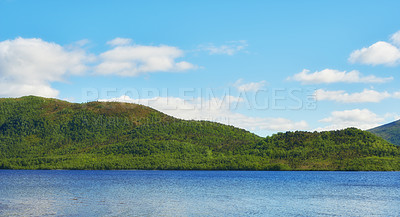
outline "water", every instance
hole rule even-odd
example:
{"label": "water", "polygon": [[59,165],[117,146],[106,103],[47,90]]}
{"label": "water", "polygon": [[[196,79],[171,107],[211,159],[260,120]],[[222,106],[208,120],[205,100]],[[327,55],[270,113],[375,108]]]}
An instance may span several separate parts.
{"label": "water", "polygon": [[250,171],[24,171],[0,170],[0,216],[166,216],[329,216],[400,216],[400,172],[272,172]]}

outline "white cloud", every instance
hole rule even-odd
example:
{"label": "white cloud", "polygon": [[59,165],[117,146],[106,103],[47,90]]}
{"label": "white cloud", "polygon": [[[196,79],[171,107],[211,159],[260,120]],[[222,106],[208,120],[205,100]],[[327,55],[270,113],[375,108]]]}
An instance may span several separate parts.
{"label": "white cloud", "polygon": [[395,92],[392,94],[393,98],[395,98],[400,99],[400,90],[399,92]]}
{"label": "white cloud", "polygon": [[368,102],[375,103],[382,101],[382,100],[393,96],[389,93],[385,91],[386,92],[380,92],[373,90],[364,89],[362,92],[349,94],[350,93],[346,93],[344,90],[334,91],[328,91],[321,89],[319,89],[315,91],[315,95],[317,100],[329,100],[344,103],[364,103]]}
{"label": "white cloud", "polygon": [[200,50],[204,50],[210,52],[208,53],[212,55],[216,54],[233,55],[240,51],[245,49],[248,46],[247,41],[243,40],[238,40],[240,41],[231,41],[226,43],[226,44],[218,46],[216,46],[213,44],[204,45],[200,45]]}
{"label": "white cloud", "polygon": [[384,117],[385,117],[385,119],[389,120],[387,121],[385,122],[391,122],[396,121],[400,119],[400,114],[396,113],[386,113]]}
{"label": "white cloud", "polygon": [[378,115],[374,113],[367,109],[352,109],[354,110],[334,111],[332,112],[330,117],[325,118],[319,121],[324,123],[328,123],[329,125],[325,127],[316,129],[319,131],[326,130],[331,130],[342,129],[350,127],[354,127],[365,130],[373,128],[378,126],[382,124],[385,120],[385,118]]}
{"label": "white cloud", "polygon": [[[50,86],[52,82],[63,81],[66,76],[71,75],[78,75],[88,71],[93,71],[98,74],[113,74],[123,76],[134,76],[145,73],[163,71],[182,71],[196,68],[193,64],[183,61],[177,62],[176,59],[183,56],[183,51],[175,47],[167,46],[150,46],[130,45],[132,39],[117,38],[107,43],[115,47],[97,56],[87,54],[83,48],[90,41],[86,39],[64,46],[51,42],[47,42],[37,38],[28,39],[20,38],[0,42],[0,97],[17,97],[25,95],[35,95],[47,97],[57,97],[59,92]],[[96,59],[100,61],[96,66],[92,67],[87,64],[92,62]]]}
{"label": "white cloud", "polygon": [[120,45],[110,50],[100,54],[101,63],[95,67],[95,71],[97,74],[110,75],[110,74],[122,76],[137,76],[141,74],[152,72],[181,71],[183,71],[196,68],[193,64],[184,61],[176,62],[176,59],[183,56],[183,51],[175,47],[167,46],[164,45],[158,46],[126,45],[122,46],[125,42],[121,42],[121,39],[115,39],[111,41],[116,45]]}
{"label": "white cloud", "polygon": [[107,44],[113,46],[117,46],[128,45],[132,43],[132,39],[126,38],[120,38],[118,37],[114,39],[107,42]]}
{"label": "white cloud", "polygon": [[230,125],[254,131],[259,130],[282,131],[293,130],[304,130],[308,128],[307,122],[303,121],[296,122],[285,118],[259,117],[250,117],[239,113],[233,112],[230,108],[232,103],[243,102],[242,98],[227,96],[222,99],[220,98],[212,98],[207,100],[202,98],[195,98],[191,100],[187,100],[176,97],[157,97],[146,99],[133,99],[128,96],[122,96],[118,98],[98,100],[101,101],[112,101],[134,103],[148,106],[167,114],[179,118],[189,120],[208,120]]}
{"label": "white cloud", "polygon": [[332,69],[325,69],[321,71],[317,71],[313,73],[310,73],[310,70],[304,69],[303,71],[293,76],[288,78],[288,80],[293,80],[301,82],[303,84],[309,84],[332,83],[336,83],[340,82],[351,83],[382,83],[387,82],[393,80],[393,77],[380,78],[373,75],[363,76],[358,70],[353,70],[349,72],[336,70]]}
{"label": "white cloud", "polygon": [[391,38],[391,42],[395,45],[399,46],[400,48],[400,31],[398,31],[392,35]]}
{"label": "white cloud", "polygon": [[74,44],[80,47],[82,47],[90,43],[90,40],[86,39],[81,39],[83,40],[76,41]]}
{"label": "white cloud", "polygon": [[13,40],[8,40],[0,42],[0,96],[5,97],[17,97],[27,95],[35,95],[47,97],[57,97],[58,91],[52,88],[50,83],[56,81],[63,81],[63,78],[68,75],[74,75],[82,73],[87,70],[86,62],[91,60],[90,56],[80,49],[69,49],[55,43],[43,41],[42,39],[31,38],[31,39],[17,38]]}
{"label": "white cloud", "polygon": [[363,49],[353,51],[350,55],[349,60],[352,63],[359,63],[371,65],[377,65],[381,64],[385,65],[392,66],[396,65],[400,63],[400,49],[389,43],[381,41],[379,41],[367,48],[361,48]]}
{"label": "white cloud", "polygon": [[266,83],[264,80],[259,82],[257,82],[243,83],[243,79],[238,79],[233,85],[238,91],[249,92],[256,92],[264,87]]}

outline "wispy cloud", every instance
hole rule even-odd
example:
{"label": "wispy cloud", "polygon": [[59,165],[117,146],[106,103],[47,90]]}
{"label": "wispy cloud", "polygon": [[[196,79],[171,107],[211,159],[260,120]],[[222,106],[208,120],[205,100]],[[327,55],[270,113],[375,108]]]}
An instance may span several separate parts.
{"label": "wispy cloud", "polygon": [[90,40],[88,39],[81,39],[83,40],[76,41],[74,44],[80,47],[82,47],[90,43]]}
{"label": "wispy cloud", "polygon": [[132,39],[128,38],[122,38],[118,37],[114,39],[107,42],[108,45],[115,46],[119,46],[128,45],[132,43]]}
{"label": "wispy cloud", "polygon": [[396,92],[395,91],[392,95],[394,99],[395,98],[400,99],[400,91]]}
{"label": "wispy cloud", "polygon": [[201,50],[208,51],[210,55],[233,55],[241,51],[245,50],[248,45],[247,41],[245,40],[240,40],[236,41],[229,41],[222,45],[215,45],[212,43],[211,43],[204,45],[200,45],[199,48]]}
{"label": "wispy cloud", "polygon": [[393,96],[393,94],[391,94],[385,91],[386,92],[380,92],[373,90],[365,89],[361,92],[356,93],[352,93],[350,94],[343,90],[333,91],[329,91],[321,89],[319,89],[315,91],[316,100],[317,99],[318,101],[327,100],[334,101],[342,103],[377,103],[387,98],[389,98]]}
{"label": "wispy cloud", "polygon": [[396,45],[400,47],[400,31],[398,31],[392,35],[390,39],[391,39],[392,44]]}
{"label": "wispy cloud", "polygon": [[373,75],[363,76],[359,71],[355,70],[349,71],[350,72],[336,70],[332,69],[325,69],[321,71],[317,71],[313,73],[310,73],[310,70],[304,69],[303,71],[293,76],[288,78],[288,80],[293,80],[301,82],[303,84],[316,84],[327,83],[325,84],[342,82],[345,83],[384,83],[393,80],[393,77],[387,77],[383,78],[381,77],[377,77]]}
{"label": "wispy cloud", "polygon": [[262,80],[264,81],[257,82],[243,83],[243,79],[238,79],[233,85],[238,91],[247,92],[255,92],[261,89],[266,85],[266,81]]}

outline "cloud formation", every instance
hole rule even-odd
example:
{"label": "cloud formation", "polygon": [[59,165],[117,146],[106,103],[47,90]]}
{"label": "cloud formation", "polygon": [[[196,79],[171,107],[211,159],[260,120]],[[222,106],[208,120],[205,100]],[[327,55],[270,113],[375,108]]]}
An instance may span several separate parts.
{"label": "cloud formation", "polygon": [[361,48],[363,49],[353,51],[350,55],[349,60],[352,63],[358,63],[370,65],[381,65],[379,64],[391,66],[397,65],[400,61],[400,50],[396,47],[389,43],[380,41],[367,48]]}
{"label": "cloud formation", "polygon": [[107,42],[107,44],[113,46],[117,46],[128,45],[132,43],[132,39],[128,38],[122,38],[118,37],[114,39]]}
{"label": "cloud formation", "polygon": [[342,129],[350,127],[354,127],[365,130],[373,128],[378,126],[382,124],[385,120],[385,118],[378,115],[374,113],[367,109],[352,109],[354,110],[333,111],[329,117],[319,120],[323,123],[328,123],[329,125],[323,128],[318,128],[317,131],[327,130],[331,130]]}
{"label": "cloud formation", "polygon": [[396,92],[395,91],[392,95],[394,99],[395,98],[400,99],[400,91]]}
{"label": "cloud formation", "polygon": [[175,47],[160,45],[162,46],[153,46],[131,45],[132,40],[125,38],[116,38],[108,42],[113,48],[99,55],[88,54],[82,47],[90,41],[85,39],[66,46],[62,46],[53,42],[46,42],[39,38],[17,38],[13,40],[8,40],[0,42],[0,97],[17,97],[27,95],[34,95],[46,97],[58,97],[59,91],[51,87],[51,83],[63,81],[68,75],[81,75],[90,71],[94,71],[97,74],[127,76],[136,76],[141,74],[153,72],[182,71],[197,68],[193,64],[183,61],[176,61],[176,59],[183,56],[183,51]]}
{"label": "cloud formation", "polygon": [[309,128],[307,122],[303,121],[296,122],[285,118],[259,117],[250,117],[239,113],[233,112],[230,108],[232,103],[238,103],[244,100],[241,98],[231,96],[227,96],[223,98],[210,98],[212,99],[195,98],[191,100],[187,100],[176,97],[158,97],[143,99],[133,99],[125,95],[120,97],[111,99],[103,99],[98,101],[111,101],[133,103],[145,105],[177,118],[188,120],[208,120],[230,125],[254,131],[259,130],[279,131],[298,130],[304,130]]}
{"label": "cloud formation", "polygon": [[204,50],[209,52],[210,55],[229,55],[231,56],[235,54],[240,51],[244,50],[248,45],[246,40],[239,40],[237,41],[230,41],[223,45],[217,46],[211,43],[206,45],[201,45],[199,46],[200,50]]}
{"label": "cloud formation", "polygon": [[380,78],[373,75],[363,76],[358,70],[353,70],[349,72],[336,70],[332,69],[325,69],[321,71],[317,71],[313,73],[310,73],[310,70],[304,69],[303,71],[293,76],[288,78],[288,80],[293,80],[301,82],[303,84],[316,84],[327,83],[325,84],[342,82],[345,83],[384,83],[393,80],[393,77]]}
{"label": "cloud formation", "polygon": [[392,35],[390,39],[391,39],[392,44],[397,45],[399,48],[400,46],[400,31],[398,31]]}
{"label": "cloud formation", "polygon": [[158,46],[128,45],[131,41],[128,39],[117,38],[107,43],[115,46],[116,47],[99,55],[100,62],[94,69],[97,74],[107,75],[130,76],[130,77],[152,72],[178,72],[196,68],[193,64],[183,61],[178,62],[175,60],[183,56],[183,51],[175,47],[162,45]]}
{"label": "cloud formation", "polygon": [[67,75],[79,75],[87,70],[86,63],[91,60],[90,56],[86,54],[84,50],[77,48],[69,49],[55,43],[47,42],[37,38],[26,39],[22,38],[17,38],[13,40],[8,40],[0,42],[0,97],[18,97],[26,95],[34,95],[46,97],[57,97],[59,92],[51,87],[51,82],[62,81]]}
{"label": "cloud formation", "polygon": [[334,101],[342,103],[377,103],[387,98],[393,97],[394,95],[387,92],[380,92],[373,90],[365,89],[361,92],[357,93],[353,93],[349,94],[343,90],[333,91],[328,91],[321,89],[319,89],[315,91],[316,100],[317,99],[318,101],[327,100]]}
{"label": "cloud formation", "polygon": [[238,91],[245,92],[256,92],[264,87],[266,83],[266,81],[262,80],[264,81],[257,82],[243,83],[243,79],[238,79],[233,85]]}
{"label": "cloud formation", "polygon": [[370,65],[381,65],[394,66],[400,64],[400,31],[394,33],[390,38],[391,43],[380,41],[377,42],[368,47],[365,47],[361,49],[353,51],[348,59],[352,63],[358,63]]}

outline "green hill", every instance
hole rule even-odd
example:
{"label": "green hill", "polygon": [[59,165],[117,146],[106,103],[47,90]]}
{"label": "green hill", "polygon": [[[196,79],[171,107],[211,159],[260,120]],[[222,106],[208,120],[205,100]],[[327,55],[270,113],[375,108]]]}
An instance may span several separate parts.
{"label": "green hill", "polygon": [[400,146],[400,120],[387,124],[368,130],[368,131],[373,133],[376,135],[381,137],[395,145]]}
{"label": "green hill", "polygon": [[187,121],[174,118],[150,108],[141,105],[111,102],[94,102],[78,104],[52,99],[29,96],[15,99],[0,99],[0,168],[5,169],[192,169],[227,170],[400,170],[400,149],[371,133],[352,128],[344,130],[327,132],[294,132],[280,133],[264,138],[234,127],[206,121]]}

